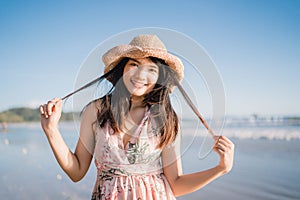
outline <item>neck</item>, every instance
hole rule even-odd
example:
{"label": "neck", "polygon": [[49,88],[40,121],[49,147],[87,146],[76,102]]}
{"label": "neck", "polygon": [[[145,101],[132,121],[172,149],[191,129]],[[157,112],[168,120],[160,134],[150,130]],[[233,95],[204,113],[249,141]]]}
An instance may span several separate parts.
{"label": "neck", "polygon": [[142,96],[131,96],[131,108],[142,107],[144,107],[143,102],[144,97]]}

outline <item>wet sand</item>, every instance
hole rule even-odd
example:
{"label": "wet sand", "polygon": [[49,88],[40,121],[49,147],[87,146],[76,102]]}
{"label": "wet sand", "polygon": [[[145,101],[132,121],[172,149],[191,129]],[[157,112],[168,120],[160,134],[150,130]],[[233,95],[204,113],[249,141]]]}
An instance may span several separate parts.
{"label": "wet sand", "polygon": [[[274,199],[282,200],[287,199],[300,199],[300,140],[289,140],[247,139],[233,139],[236,148],[234,168],[230,173],[220,178],[198,191],[188,195],[177,198],[190,200],[195,199],[218,199],[227,200]],[[84,179],[77,183],[73,183],[64,173],[58,165],[43,134],[37,125],[27,125],[23,127],[21,126],[12,127],[4,134],[0,134],[0,150],[1,154],[0,159],[1,164],[0,171],[0,198],[7,199],[89,199],[95,180],[96,172],[93,162],[89,171]],[[198,159],[199,147],[201,144],[201,138],[185,136],[182,143],[193,141],[184,153],[182,157],[184,173],[189,173],[209,168],[218,163],[218,158],[215,153],[211,153],[204,159]],[[76,140],[77,136],[72,129],[66,128],[63,135],[71,149],[75,148]]]}

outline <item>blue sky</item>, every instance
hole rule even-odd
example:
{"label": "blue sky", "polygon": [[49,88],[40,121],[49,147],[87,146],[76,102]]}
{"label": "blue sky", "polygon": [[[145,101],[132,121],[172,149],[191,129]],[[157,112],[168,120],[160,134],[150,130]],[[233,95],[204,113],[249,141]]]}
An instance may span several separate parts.
{"label": "blue sky", "polygon": [[224,83],[226,98],[226,114],[231,115],[250,115],[254,113],[264,115],[300,115],[300,96],[299,92],[300,80],[300,39],[300,1],[294,0],[249,0],[173,1],[162,1],[154,0],[143,3],[139,1],[78,1],[31,1],[1,0],[0,5],[0,91],[0,111],[17,106],[36,106],[56,96],[63,96],[74,89],[74,82],[80,66],[89,53],[100,43],[111,36],[130,29],[148,27],[159,27],[171,29],[181,32],[189,36],[199,43],[207,52],[217,66]]}

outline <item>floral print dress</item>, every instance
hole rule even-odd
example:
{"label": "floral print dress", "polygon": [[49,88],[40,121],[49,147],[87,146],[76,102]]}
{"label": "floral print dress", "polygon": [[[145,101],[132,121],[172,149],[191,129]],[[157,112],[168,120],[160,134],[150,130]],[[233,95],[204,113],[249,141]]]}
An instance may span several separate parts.
{"label": "floral print dress", "polygon": [[93,200],[162,200],[171,200],[175,198],[167,180],[164,176],[160,161],[161,153],[161,149],[155,147],[159,144],[159,138],[154,120],[150,117],[150,110],[146,111],[144,116],[125,148],[120,134],[115,134],[111,127],[108,124],[102,128],[98,127],[96,131],[96,142],[94,155],[97,172],[97,177],[92,196]]}

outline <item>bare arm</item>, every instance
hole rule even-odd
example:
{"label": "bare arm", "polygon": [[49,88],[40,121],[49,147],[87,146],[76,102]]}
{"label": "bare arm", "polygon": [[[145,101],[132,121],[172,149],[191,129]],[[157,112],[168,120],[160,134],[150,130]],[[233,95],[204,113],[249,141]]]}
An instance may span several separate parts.
{"label": "bare arm", "polygon": [[80,137],[77,144],[75,152],[73,153],[66,144],[58,128],[58,122],[60,118],[62,109],[62,100],[55,98],[44,105],[40,107],[41,120],[41,124],[56,159],[61,167],[66,173],[74,182],[78,181],[82,179],[86,173],[90,165],[92,158],[94,147],[94,138],[92,124],[95,120],[95,109],[94,104],[89,105],[83,114],[81,124],[80,133]]}
{"label": "bare arm", "polygon": [[163,150],[162,157],[164,173],[170,185],[175,196],[179,196],[187,194],[195,191],[203,187],[214,180],[228,172],[232,169],[233,162],[234,148],[234,144],[227,138],[223,136],[219,136],[216,143],[213,149],[220,155],[220,160],[218,165],[210,169],[203,171],[190,174],[182,174],[181,160],[178,154],[176,155],[175,147]]}

